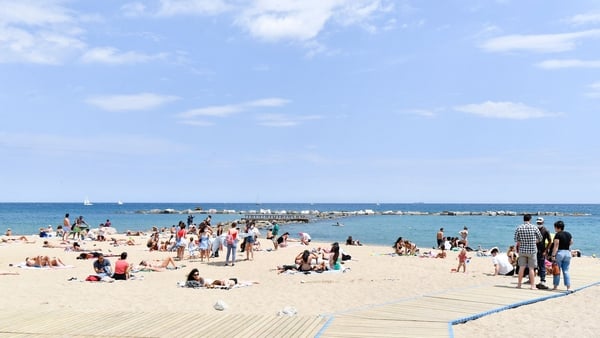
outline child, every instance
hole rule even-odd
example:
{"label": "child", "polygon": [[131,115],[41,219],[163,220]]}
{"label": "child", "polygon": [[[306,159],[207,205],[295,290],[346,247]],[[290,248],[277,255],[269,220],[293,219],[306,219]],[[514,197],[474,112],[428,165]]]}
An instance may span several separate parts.
{"label": "child", "polygon": [[460,252],[458,256],[459,263],[457,268],[456,271],[459,272],[460,272],[460,268],[463,267],[463,272],[466,273],[466,269],[467,253],[466,249],[463,247]]}

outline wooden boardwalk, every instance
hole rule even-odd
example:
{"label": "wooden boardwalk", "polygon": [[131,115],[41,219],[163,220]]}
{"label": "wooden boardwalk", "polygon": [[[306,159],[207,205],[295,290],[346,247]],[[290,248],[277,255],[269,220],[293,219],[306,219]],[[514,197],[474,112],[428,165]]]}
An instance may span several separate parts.
{"label": "wooden boardwalk", "polygon": [[[452,326],[493,313],[557,297],[569,296],[566,292],[538,290],[517,289],[503,277],[502,283],[450,290],[393,301],[385,304],[367,306],[325,316],[280,316],[253,314],[244,315],[219,312],[208,315],[199,315],[194,313],[132,312],[123,311],[83,313],[79,311],[65,310],[53,312],[41,311],[0,311],[0,337],[218,337],[317,337],[321,338],[338,337],[453,337]],[[572,275],[572,284],[580,286],[577,291],[600,283],[593,271],[588,272],[578,271]],[[86,318],[85,323],[76,324],[76,318]]]}
{"label": "wooden boardwalk", "polygon": [[[517,289],[514,284],[507,285],[504,278],[504,284],[495,284],[452,290],[395,301],[385,304],[347,311],[331,315],[327,323],[319,333],[317,337],[324,338],[343,337],[453,337],[453,325],[476,319],[494,313],[557,297],[569,296],[567,292],[561,291]],[[591,271],[587,273],[578,271],[571,276],[572,284],[582,286],[572,291],[577,291],[600,283],[599,276]],[[547,279],[551,282],[552,276]]]}

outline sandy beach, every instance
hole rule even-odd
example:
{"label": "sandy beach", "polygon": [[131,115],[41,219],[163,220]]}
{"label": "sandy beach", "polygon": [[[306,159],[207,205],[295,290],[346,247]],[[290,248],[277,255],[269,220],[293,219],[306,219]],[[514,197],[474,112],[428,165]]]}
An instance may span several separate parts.
{"label": "sandy beach", "polygon": [[[84,281],[87,276],[94,273],[92,266],[94,259],[78,260],[79,252],[70,252],[60,248],[43,248],[43,239],[28,235],[30,245],[19,241],[0,244],[0,271],[18,273],[18,275],[0,275],[0,284],[4,291],[0,311],[36,311],[43,310],[108,311],[118,309],[132,312],[145,311],[215,314],[213,306],[218,299],[227,303],[226,313],[237,314],[259,313],[276,316],[285,308],[294,308],[298,315],[319,315],[336,313],[370,305],[382,304],[419,295],[494,283],[504,283],[508,286],[516,286],[516,277],[492,276],[493,268],[490,257],[479,257],[473,252],[469,253],[470,260],[466,273],[450,272],[458,265],[457,252],[449,252],[446,259],[394,255],[392,247],[370,246],[346,246],[340,238],[341,247],[351,255],[352,259],[344,263],[345,272],[278,274],[276,270],[277,265],[293,264],[294,257],[303,250],[330,246],[330,243],[311,242],[308,247],[292,241],[289,247],[272,250],[271,240],[260,239],[262,250],[255,252],[254,261],[245,261],[245,254],[238,252],[236,266],[224,266],[225,252],[207,262],[192,258],[176,262],[180,269],[157,272],[136,272],[133,280],[109,283]],[[600,287],[594,286],[566,296],[513,309],[454,326],[455,337],[491,336],[539,336],[541,330],[546,330],[544,335],[561,336],[568,334],[579,337],[594,336],[600,326],[594,318],[600,309],[598,303],[589,301],[600,294]],[[100,250],[107,255],[117,255],[124,251],[128,253],[128,261],[136,266],[141,260],[162,259],[176,254],[167,252],[149,252],[145,245],[147,237],[133,236],[137,244],[113,246],[108,242],[84,241],[82,247],[89,250]],[[192,268],[198,268],[202,277],[214,279],[236,278],[240,281],[255,281],[260,284],[226,290],[191,289],[178,287]],[[18,268],[18,264],[35,255],[57,257],[70,267],[54,269]],[[582,257],[572,259],[572,272],[599,269],[599,263],[596,258]],[[59,240],[50,238],[49,242],[59,246]],[[108,257],[113,267],[117,257]],[[547,332],[550,326],[557,327],[556,331]],[[126,239],[123,235],[111,236]],[[421,248],[421,253],[430,249]]]}

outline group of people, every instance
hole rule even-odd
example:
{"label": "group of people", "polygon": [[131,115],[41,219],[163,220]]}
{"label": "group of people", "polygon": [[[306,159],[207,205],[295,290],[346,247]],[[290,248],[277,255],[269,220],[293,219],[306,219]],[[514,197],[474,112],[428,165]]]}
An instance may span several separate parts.
{"label": "group of people", "polygon": [[403,237],[398,237],[393,246],[394,250],[397,255],[415,255],[419,250],[416,244],[407,239],[403,239]]}
{"label": "group of people", "polygon": [[[550,289],[546,284],[546,277],[548,273],[548,266],[552,267],[552,276],[553,290],[557,289],[560,283],[561,272],[565,286],[568,292],[571,287],[569,268],[571,258],[573,254],[570,248],[573,242],[572,235],[566,231],[564,222],[560,220],[554,223],[554,236],[544,227],[544,218],[538,217],[534,226],[531,222],[531,215],[526,213],[523,217],[524,223],[516,228],[514,235],[515,247],[510,246],[506,254],[499,252],[498,248],[492,248],[490,252],[493,257],[494,275],[518,275],[517,288],[521,288],[523,283],[523,277],[527,274],[529,278],[528,283],[531,289]],[[536,270],[540,281],[537,285],[535,281]]]}
{"label": "group of people", "polygon": [[172,257],[167,257],[161,260],[160,259],[150,260],[143,260],[136,266],[135,266],[127,261],[128,253],[123,251],[119,256],[114,265],[114,272],[110,262],[102,252],[96,252],[92,255],[97,259],[93,263],[93,267],[96,279],[102,281],[127,280],[131,278],[132,271],[152,271],[159,272],[167,270],[172,266],[172,269],[179,269]]}
{"label": "group of people", "polygon": [[345,257],[351,257],[342,250],[338,242],[333,242],[330,249],[318,248],[311,250],[306,249],[295,256],[293,264],[277,266],[278,274],[289,270],[304,272],[309,272],[313,271],[318,272],[322,272],[328,270],[342,270],[342,262]]}

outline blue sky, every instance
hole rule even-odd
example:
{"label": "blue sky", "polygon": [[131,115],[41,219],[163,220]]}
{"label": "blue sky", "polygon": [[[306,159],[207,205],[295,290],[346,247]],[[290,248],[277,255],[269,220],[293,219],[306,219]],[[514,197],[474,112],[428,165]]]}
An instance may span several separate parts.
{"label": "blue sky", "polygon": [[257,0],[62,1],[46,0],[0,0],[0,155],[2,159],[0,201],[82,201],[86,196],[94,202],[381,202],[475,202],[600,203],[600,139],[598,135],[600,98],[600,5],[599,1],[515,1]]}

